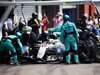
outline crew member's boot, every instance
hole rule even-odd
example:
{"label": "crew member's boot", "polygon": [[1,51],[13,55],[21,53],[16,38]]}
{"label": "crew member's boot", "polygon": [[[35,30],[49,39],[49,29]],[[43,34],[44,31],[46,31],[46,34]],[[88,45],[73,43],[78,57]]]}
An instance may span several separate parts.
{"label": "crew member's boot", "polygon": [[70,54],[68,55],[66,55],[66,64],[70,64]]}
{"label": "crew member's boot", "polygon": [[19,66],[18,62],[17,61],[17,55],[13,55],[14,62],[14,66]]}
{"label": "crew member's boot", "polygon": [[75,64],[79,64],[79,60],[78,55],[74,54],[74,56]]}

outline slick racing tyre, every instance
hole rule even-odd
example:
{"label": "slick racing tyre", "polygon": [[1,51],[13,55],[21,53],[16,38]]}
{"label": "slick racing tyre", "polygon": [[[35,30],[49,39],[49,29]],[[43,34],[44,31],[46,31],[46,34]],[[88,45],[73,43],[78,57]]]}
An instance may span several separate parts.
{"label": "slick racing tyre", "polygon": [[94,49],[93,53],[93,57],[96,62],[100,62],[100,45],[98,46],[96,46],[98,47]]}

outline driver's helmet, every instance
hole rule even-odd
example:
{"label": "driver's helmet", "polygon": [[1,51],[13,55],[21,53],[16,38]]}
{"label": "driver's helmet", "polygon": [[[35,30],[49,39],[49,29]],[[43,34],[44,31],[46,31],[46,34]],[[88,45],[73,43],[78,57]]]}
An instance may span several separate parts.
{"label": "driver's helmet", "polygon": [[33,29],[29,26],[26,26],[22,28],[22,31],[25,32],[29,32]]}
{"label": "driver's helmet", "polygon": [[64,15],[63,18],[63,20],[68,19],[69,19],[69,16],[68,15]]}
{"label": "driver's helmet", "polygon": [[49,39],[49,43],[48,41],[49,44],[54,44],[55,43],[54,39]]}
{"label": "driver's helmet", "polygon": [[20,37],[23,35],[19,32],[16,32],[16,34],[19,38]]}

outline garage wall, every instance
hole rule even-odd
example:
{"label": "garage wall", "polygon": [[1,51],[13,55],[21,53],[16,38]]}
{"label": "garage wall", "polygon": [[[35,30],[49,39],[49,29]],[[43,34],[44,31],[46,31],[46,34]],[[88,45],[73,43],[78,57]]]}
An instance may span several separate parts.
{"label": "garage wall", "polygon": [[[34,12],[36,12],[36,6],[23,6],[23,11],[26,21],[27,21],[31,18],[31,14]],[[18,23],[20,18],[22,18],[22,22],[23,20],[23,19],[21,11],[21,6],[17,6],[14,12],[16,16],[15,19],[15,23],[19,24]],[[18,1],[28,1],[26,0],[15,0]],[[28,0],[31,1],[36,1],[34,0]]]}

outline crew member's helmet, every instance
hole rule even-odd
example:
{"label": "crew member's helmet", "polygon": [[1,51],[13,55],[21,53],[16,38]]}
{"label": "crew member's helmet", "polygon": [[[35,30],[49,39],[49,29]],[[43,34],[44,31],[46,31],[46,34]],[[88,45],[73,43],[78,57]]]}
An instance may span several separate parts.
{"label": "crew member's helmet", "polygon": [[92,30],[92,27],[88,25],[89,26],[86,26],[87,29]]}
{"label": "crew member's helmet", "polygon": [[83,14],[82,17],[82,19],[87,19],[87,15],[85,14]]}
{"label": "crew member's helmet", "polygon": [[29,32],[33,29],[29,26],[24,26],[22,29],[23,32]]}
{"label": "crew member's helmet", "polygon": [[63,20],[69,19],[69,16],[68,15],[64,15],[63,18]]}
{"label": "crew member's helmet", "polygon": [[23,35],[19,32],[16,32],[16,34],[19,38],[20,37]]}
{"label": "crew member's helmet", "polygon": [[32,12],[32,17],[35,18],[37,18],[37,13],[35,11],[33,14]]}

